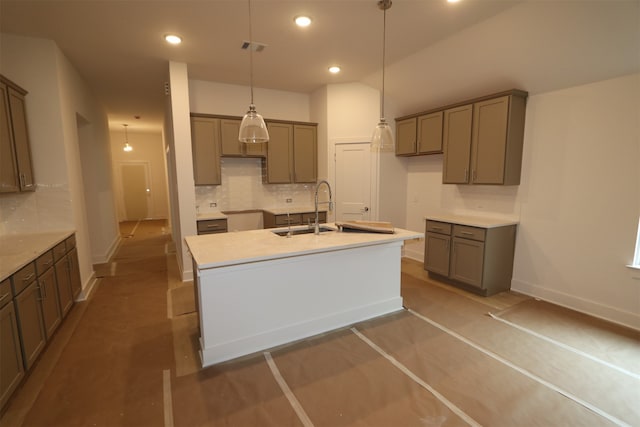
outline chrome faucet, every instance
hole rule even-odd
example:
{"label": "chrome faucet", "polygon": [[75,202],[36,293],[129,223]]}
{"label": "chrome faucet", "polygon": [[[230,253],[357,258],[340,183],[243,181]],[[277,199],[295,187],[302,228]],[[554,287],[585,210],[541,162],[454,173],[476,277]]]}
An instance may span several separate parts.
{"label": "chrome faucet", "polygon": [[319,224],[319,217],[318,204],[319,206],[318,197],[318,191],[320,187],[323,183],[327,186],[329,193],[329,202],[319,202],[322,203],[328,203],[328,208],[330,212],[333,208],[332,195],[331,188],[329,182],[325,180],[318,181],[315,191],[315,215],[314,234],[319,235],[320,231]]}

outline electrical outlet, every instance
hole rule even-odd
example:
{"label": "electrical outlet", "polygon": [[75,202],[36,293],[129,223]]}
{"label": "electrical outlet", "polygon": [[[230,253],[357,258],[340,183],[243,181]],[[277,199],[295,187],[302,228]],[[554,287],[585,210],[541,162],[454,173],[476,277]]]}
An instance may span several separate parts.
{"label": "electrical outlet", "polygon": [[286,203],[292,203],[293,199],[291,198],[287,198],[286,201]]}
{"label": "electrical outlet", "polygon": [[208,205],[210,205],[210,207],[217,207],[217,203],[216,202],[212,202]]}

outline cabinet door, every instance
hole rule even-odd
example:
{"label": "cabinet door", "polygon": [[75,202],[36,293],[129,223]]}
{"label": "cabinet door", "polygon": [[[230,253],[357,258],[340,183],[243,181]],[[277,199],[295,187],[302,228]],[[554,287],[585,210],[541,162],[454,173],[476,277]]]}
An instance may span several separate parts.
{"label": "cabinet door", "polygon": [[471,142],[473,108],[471,104],[451,109],[445,110],[444,115],[443,140],[444,162],[443,169],[443,183],[463,184],[469,182],[469,173]]}
{"label": "cabinet door", "polygon": [[474,104],[472,150],[472,165],[471,182],[475,184],[503,184],[504,182],[509,104],[509,95]]}
{"label": "cabinet door", "polygon": [[416,123],[417,119],[415,117],[396,122],[396,156],[409,155],[415,155],[417,151],[416,140]]}
{"label": "cabinet door", "polygon": [[294,146],[293,150],[294,154],[294,182],[299,183],[315,183],[317,179],[317,154],[316,127],[307,125],[294,125],[294,132],[293,136]]}
{"label": "cabinet door", "polygon": [[41,307],[39,290],[35,280],[15,298],[16,309],[24,363],[26,370],[30,368],[44,347],[46,339]]}
{"label": "cabinet door", "polygon": [[62,313],[62,317],[65,317],[73,305],[73,292],[71,287],[70,272],[70,265],[68,256],[65,255],[55,263],[55,275],[56,277],[58,294]]}
{"label": "cabinet door", "polygon": [[37,280],[41,295],[41,303],[46,336],[47,340],[51,337],[61,322],[62,316],[61,317],[60,305],[54,269],[50,267],[43,275],[39,275]]}
{"label": "cabinet door", "polygon": [[425,239],[424,266],[425,270],[445,276],[449,276],[450,250],[450,236],[434,233],[426,233]]}
{"label": "cabinet door", "polygon": [[484,257],[484,243],[472,240],[454,237],[452,241],[452,248],[450,272],[450,278],[482,289],[482,284]]}
{"label": "cabinet door", "polygon": [[417,148],[418,154],[431,154],[442,153],[443,120],[444,113],[441,111],[418,117],[417,125]]}
{"label": "cabinet door", "polygon": [[13,136],[10,124],[10,119],[8,89],[5,83],[0,82],[0,192],[19,192],[18,173],[14,149]]}
{"label": "cabinet door", "polygon": [[78,296],[82,290],[81,280],[78,259],[77,253],[77,249],[73,248],[67,255],[69,264],[69,268],[71,287],[74,299],[78,297]]}
{"label": "cabinet door", "polygon": [[241,120],[221,119],[220,122],[221,148],[221,156],[241,156],[244,154],[242,144],[238,139]]}
{"label": "cabinet door", "polygon": [[25,104],[23,95],[10,87],[8,89],[10,112],[11,122],[13,133],[19,181],[21,191],[35,191],[35,185],[32,167],[31,157],[28,134]]}
{"label": "cabinet door", "polygon": [[291,183],[293,180],[292,174],[293,170],[293,125],[289,124],[275,123],[268,123],[268,127],[270,139],[267,144],[266,173],[266,183]]}
{"label": "cabinet door", "polygon": [[221,185],[220,149],[220,120],[212,118],[192,117],[191,120],[192,142],[192,149],[194,176],[195,185]]}
{"label": "cabinet door", "polygon": [[20,346],[17,319],[13,301],[0,310],[0,408],[2,408],[7,401],[24,376],[24,369]]}

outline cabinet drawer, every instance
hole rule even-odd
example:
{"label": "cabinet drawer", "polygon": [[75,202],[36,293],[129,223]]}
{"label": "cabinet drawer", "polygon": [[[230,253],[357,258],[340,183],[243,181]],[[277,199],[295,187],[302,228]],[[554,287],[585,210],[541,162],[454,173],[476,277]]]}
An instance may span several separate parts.
{"label": "cabinet drawer", "polygon": [[65,240],[66,250],[69,251],[76,247],[76,239],[75,235],[76,234],[72,235]]}
{"label": "cabinet drawer", "polygon": [[11,301],[13,297],[10,284],[10,280],[11,279],[7,278],[0,283],[0,307],[3,307]]}
{"label": "cabinet drawer", "polygon": [[36,269],[38,276],[42,275],[44,272],[52,266],[54,262],[53,259],[53,251],[49,250],[37,258],[36,263]]}
{"label": "cabinet drawer", "polygon": [[13,294],[16,296],[21,292],[31,283],[36,279],[36,274],[35,263],[31,262],[16,273],[12,277],[13,290]]}
{"label": "cabinet drawer", "polygon": [[485,236],[486,230],[482,228],[472,227],[460,225],[454,225],[453,232],[454,236],[457,237],[480,241],[485,241]]}
{"label": "cabinet drawer", "polygon": [[197,226],[198,234],[202,234],[217,233],[227,232],[227,219],[216,219],[214,220],[205,220],[197,221]]}
{"label": "cabinet drawer", "polygon": [[[309,213],[303,213],[301,222],[303,225],[314,224],[315,222],[315,212],[311,212]],[[318,219],[319,223],[326,223],[326,218],[327,214],[323,211],[318,213]]]}
{"label": "cabinet drawer", "polygon": [[61,259],[66,253],[66,245],[64,241],[56,245],[53,249],[53,257],[54,261],[57,261]]}
{"label": "cabinet drawer", "polygon": [[276,215],[275,218],[275,224],[278,226],[286,226],[290,224],[293,225],[298,225],[302,223],[302,214],[298,213],[299,214],[281,215]]}
{"label": "cabinet drawer", "polygon": [[428,220],[426,226],[426,231],[429,232],[437,233],[441,234],[450,235],[451,233],[451,224],[437,221],[434,221]]}

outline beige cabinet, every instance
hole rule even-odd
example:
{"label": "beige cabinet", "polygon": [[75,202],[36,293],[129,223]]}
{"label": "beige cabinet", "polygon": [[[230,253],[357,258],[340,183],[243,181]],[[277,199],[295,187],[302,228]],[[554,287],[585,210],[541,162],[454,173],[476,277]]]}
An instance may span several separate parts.
{"label": "beige cabinet", "polygon": [[442,153],[443,121],[444,114],[443,111],[436,111],[431,113],[396,121],[396,156],[407,156],[437,154]]}
{"label": "beige cabinet", "polygon": [[485,228],[445,222],[428,220],[426,228],[424,269],[447,282],[486,296],[509,290],[512,276],[515,241],[516,225],[508,225]]}
{"label": "beige cabinet", "polygon": [[[45,346],[46,340],[46,334],[40,300],[41,298],[36,279],[15,296],[16,312],[18,321],[24,365],[27,370],[31,367]],[[15,276],[14,274],[14,293],[15,291]]]}
{"label": "beige cabinet", "polygon": [[66,254],[56,262],[54,267],[57,284],[58,295],[62,317],[65,318],[72,307],[74,302],[73,297],[73,291],[71,285],[71,264],[67,255]]}
{"label": "beige cabinet", "polygon": [[221,149],[221,157],[265,157],[267,153],[266,143],[253,143],[249,144],[240,142],[238,138],[241,119],[226,119],[220,119]]}
{"label": "beige cabinet", "polygon": [[70,279],[73,298],[77,299],[82,290],[82,287],[78,259],[77,250],[74,246],[68,253],[67,256],[69,267]]}
{"label": "beige cabinet", "polygon": [[23,363],[18,330],[17,319],[10,282],[10,278],[0,282],[0,410],[5,405],[12,393],[20,383],[24,375],[24,367]]}
{"label": "beige cabinet", "polygon": [[198,220],[197,223],[197,235],[210,234],[223,233],[228,231],[227,219],[221,218],[222,219]]}
{"label": "beige cabinet", "polygon": [[35,191],[35,187],[29,142],[25,103],[25,96],[27,92],[4,77],[0,76],[0,192]]}
{"label": "beige cabinet", "polygon": [[469,167],[471,148],[473,105],[469,104],[445,110],[444,114],[443,135],[443,148],[444,152],[443,163],[443,183],[465,184],[469,182]]}
{"label": "beige cabinet", "polygon": [[[315,212],[297,212],[286,214],[275,214],[271,212],[263,211],[263,223],[265,229],[272,228],[285,227],[289,225],[311,225],[315,223]],[[318,215],[319,223],[326,223],[327,217],[327,211],[319,211]]]}
{"label": "beige cabinet", "polygon": [[311,125],[275,122],[267,122],[270,138],[267,144],[267,158],[263,161],[264,175],[264,182],[272,184],[283,183],[315,183],[317,179],[317,130],[315,125]]}
{"label": "beige cabinet", "polygon": [[51,250],[46,252],[36,260],[37,280],[37,285],[39,292],[39,296],[46,336],[47,340],[51,337],[61,322],[62,318],[56,279],[53,264],[53,251]]}
{"label": "beige cabinet", "polygon": [[470,104],[445,110],[443,136],[444,146],[443,183],[460,184],[517,185],[520,181],[524,132],[525,108],[527,92],[515,91],[481,99]]}
{"label": "beige cabinet", "polygon": [[220,118],[203,117],[192,115],[191,120],[192,152],[194,176],[194,182],[196,186],[201,185],[221,185],[220,144]]}

